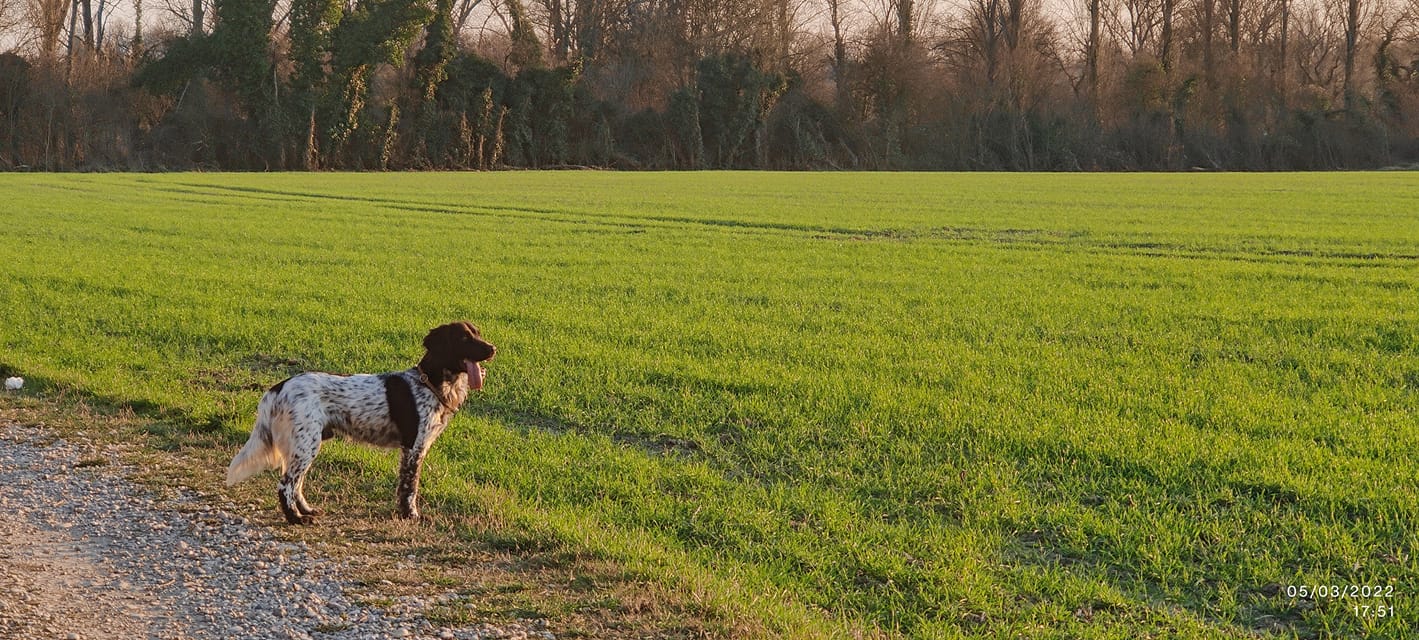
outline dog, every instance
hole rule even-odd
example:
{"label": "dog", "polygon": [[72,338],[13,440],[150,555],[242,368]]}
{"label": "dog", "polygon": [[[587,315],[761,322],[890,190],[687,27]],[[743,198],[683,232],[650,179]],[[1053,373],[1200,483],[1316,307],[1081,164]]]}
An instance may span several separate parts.
{"label": "dog", "polygon": [[279,506],[288,523],[311,524],[318,513],[303,496],[303,481],[324,440],[338,435],[377,446],[401,448],[396,510],[401,518],[419,519],[418,501],[419,471],[425,455],[472,390],[481,390],[485,373],[481,363],[493,359],[497,348],[482,338],[480,331],[468,322],[456,322],[433,328],[422,341],[426,352],[416,366],[407,370],[376,374],[340,375],[321,372],[304,372],[277,383],[266,392],[259,402],[255,424],[248,440],[229,465],[225,482],[230,486],[273,467],[281,472],[277,493]]}

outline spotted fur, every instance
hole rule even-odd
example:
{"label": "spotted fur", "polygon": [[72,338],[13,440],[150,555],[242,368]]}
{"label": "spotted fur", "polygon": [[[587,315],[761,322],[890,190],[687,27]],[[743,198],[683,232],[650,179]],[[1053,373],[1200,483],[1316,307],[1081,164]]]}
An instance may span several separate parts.
{"label": "spotted fur", "polygon": [[401,448],[397,494],[397,512],[403,518],[418,518],[417,499],[420,467],[430,447],[468,396],[470,385],[468,367],[492,358],[497,350],[471,324],[460,322],[435,327],[424,339],[425,355],[413,369],[377,374],[341,375],[319,372],[304,372],[275,384],[259,401],[256,422],[250,437],[227,469],[227,485],[235,484],[273,467],[282,473],[277,492],[279,506],[286,519],[293,524],[310,524],[317,513],[303,496],[303,481],[323,441],[337,435],[374,445]]}

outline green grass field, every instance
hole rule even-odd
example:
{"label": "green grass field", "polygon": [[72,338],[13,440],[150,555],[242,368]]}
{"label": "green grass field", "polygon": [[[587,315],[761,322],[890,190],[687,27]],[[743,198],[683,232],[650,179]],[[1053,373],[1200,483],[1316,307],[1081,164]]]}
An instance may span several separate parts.
{"label": "green grass field", "polygon": [[[0,368],[226,435],[234,451],[249,429],[260,390],[295,369],[381,371],[411,366],[425,330],[450,319],[470,319],[500,348],[486,386],[436,446],[424,480],[426,512],[490,512],[555,543],[619,562],[767,635],[1037,638],[1244,637],[1403,637],[1419,618],[1419,177],[1412,173],[1281,175],[567,173],[194,175],[0,175]],[[393,491],[391,455],[338,442],[325,448],[311,482],[364,471],[374,492]],[[1290,598],[1288,586],[1393,586],[1389,599]]]}

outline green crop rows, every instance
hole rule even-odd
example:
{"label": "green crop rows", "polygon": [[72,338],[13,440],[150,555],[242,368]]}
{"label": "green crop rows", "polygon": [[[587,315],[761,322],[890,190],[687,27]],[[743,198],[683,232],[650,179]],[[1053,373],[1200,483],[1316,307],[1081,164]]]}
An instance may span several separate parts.
{"label": "green crop rows", "polygon": [[[260,391],[292,367],[364,373],[410,367],[426,329],[454,318],[471,320],[500,348],[486,385],[436,446],[425,476],[427,511],[489,510],[587,553],[603,555],[779,635],[845,635],[874,629],[910,637],[1400,637],[1419,620],[1419,205],[1419,179],[1412,174],[1218,175],[570,173],[0,176],[0,366],[35,379],[229,433],[234,452],[248,430]],[[1399,595],[1389,601],[1287,598],[1287,586],[1393,584]],[[335,443],[321,457],[392,474],[387,453]],[[1390,618],[1356,615],[1355,604],[1394,605]]]}

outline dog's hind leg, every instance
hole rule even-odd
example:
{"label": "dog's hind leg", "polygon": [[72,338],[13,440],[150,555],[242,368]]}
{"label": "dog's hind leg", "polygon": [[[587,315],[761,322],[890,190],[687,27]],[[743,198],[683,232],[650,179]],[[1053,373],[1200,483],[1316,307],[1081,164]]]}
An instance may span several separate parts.
{"label": "dog's hind leg", "polygon": [[297,509],[303,516],[317,516],[321,514],[320,510],[314,508],[307,502],[303,493],[304,485],[304,474],[297,481],[295,492],[296,504]]}
{"label": "dog's hind leg", "polygon": [[295,497],[295,506],[298,512],[303,516],[317,516],[321,514],[319,510],[312,507],[307,501],[303,493],[304,487],[304,474],[296,480],[294,495]]}
{"label": "dog's hind leg", "polygon": [[303,445],[311,452],[307,461],[302,464],[299,474],[296,476],[294,488],[295,507],[302,516],[317,516],[321,513],[309,504],[304,495],[304,478],[320,449],[322,440],[318,439],[313,439]]}
{"label": "dog's hind leg", "polygon": [[292,524],[312,524],[314,514],[309,511],[310,507],[299,493],[303,482],[304,476],[311,463],[310,459],[295,458],[291,461],[278,486],[278,500],[281,510],[288,522]]}
{"label": "dog's hind leg", "polygon": [[318,439],[313,446],[300,446],[293,451],[286,470],[278,487],[278,498],[282,512],[291,524],[311,524],[318,512],[310,506],[303,495],[304,479],[312,464],[319,447]]}

